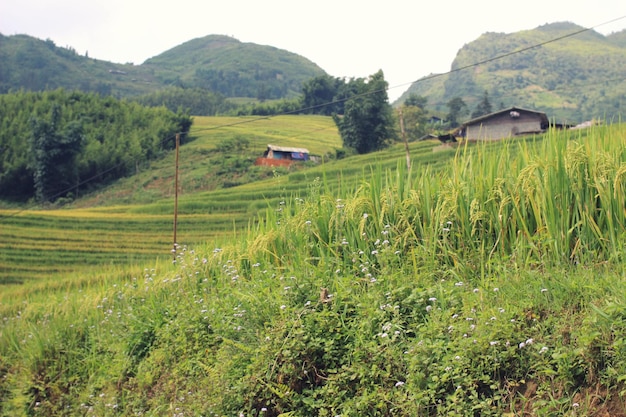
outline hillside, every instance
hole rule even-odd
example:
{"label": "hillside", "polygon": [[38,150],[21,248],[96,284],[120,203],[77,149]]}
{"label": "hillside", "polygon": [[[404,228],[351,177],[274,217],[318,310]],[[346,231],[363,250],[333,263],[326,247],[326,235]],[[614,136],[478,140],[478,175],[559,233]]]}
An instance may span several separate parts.
{"label": "hillside", "polygon": [[138,66],[117,64],[88,57],[77,53],[74,49],[56,46],[52,40],[45,41],[26,35],[4,36],[0,34],[0,94],[18,90],[35,91],[51,90],[61,88],[99,93],[103,95],[128,96],[144,94],[160,88],[153,76]]}
{"label": "hillside", "polygon": [[[414,83],[397,102],[401,102],[412,93],[427,97],[429,107],[438,111],[447,111],[446,102],[455,97],[462,97],[471,112],[487,90],[493,109],[516,106],[540,110],[558,121],[577,122],[592,119],[618,116],[625,109],[626,83],[624,76],[626,61],[625,31],[606,36],[593,31],[587,31],[553,42],[547,42],[584,29],[572,23],[552,23],[530,30],[507,34],[503,33],[486,33],[461,48],[451,66],[452,73],[427,77]],[[543,45],[476,66],[471,65],[543,43]]]}
{"label": "hillside", "polygon": [[[254,160],[263,153],[268,143],[290,146],[306,147],[314,155],[332,155],[342,144],[332,117],[311,115],[265,117],[196,117],[190,133],[193,139],[180,147],[179,181],[180,191],[178,225],[178,243],[193,245],[208,241],[230,240],[268,209],[272,210],[287,198],[319,192],[322,179],[326,190],[354,189],[375,166],[394,170],[400,160],[404,163],[404,146],[396,145],[387,150],[319,164],[308,163],[301,167],[282,168],[254,166]],[[95,266],[126,265],[170,255],[172,240],[172,215],[174,211],[174,152],[170,152],[164,158],[152,161],[136,173],[96,192],[80,194],[74,203],[57,210],[32,210],[25,206],[0,211],[0,283],[36,281],[53,277],[60,278],[73,272],[91,270]],[[440,167],[452,157],[453,151],[432,153],[438,142],[424,141],[410,144],[414,165]]]}
{"label": "hillside", "polygon": [[164,84],[175,84],[180,83],[208,89],[228,97],[253,97],[263,99],[272,99],[297,96],[300,92],[302,83],[311,78],[325,73],[321,68],[305,58],[287,51],[269,46],[262,46],[251,43],[243,43],[231,37],[213,35],[191,40],[146,61],[142,67],[152,72]]}
{"label": "hillside", "polygon": [[37,91],[61,88],[86,91],[119,97],[129,97],[158,91],[172,85],[203,88],[218,92],[227,97],[247,97],[266,99],[293,97],[299,93],[303,81],[325,73],[317,65],[296,54],[269,46],[240,42],[233,38],[215,35],[195,39],[173,48],[139,65],[112,63],[80,55],[72,48],[57,47],[51,39],[45,41],[26,35],[4,36],[0,34],[0,93],[22,89],[29,91]]}
{"label": "hillside", "polygon": [[[0,228],[3,262],[19,259],[25,268],[54,270],[62,256],[75,256],[74,262],[99,261],[99,267],[0,287],[0,416],[185,416],[189,415],[279,417],[339,416],[388,417],[439,416],[625,416],[626,335],[625,222],[626,155],[623,151],[624,126],[615,124],[577,131],[551,130],[546,136],[465,146],[456,152],[434,152],[428,141],[412,143],[413,170],[405,169],[402,146],[331,163],[304,179],[308,173],[294,173],[232,190],[209,203],[209,194],[198,195],[184,207],[195,212],[185,222],[211,215],[213,222],[194,223],[193,233],[204,240],[178,247],[165,258],[113,265],[112,255],[150,250],[167,243],[159,234],[161,212],[171,214],[172,203],[17,213],[9,218],[10,230]],[[235,203],[265,206],[254,225],[221,241],[213,238],[217,219],[227,226]],[[101,248],[90,250],[82,239]]]}

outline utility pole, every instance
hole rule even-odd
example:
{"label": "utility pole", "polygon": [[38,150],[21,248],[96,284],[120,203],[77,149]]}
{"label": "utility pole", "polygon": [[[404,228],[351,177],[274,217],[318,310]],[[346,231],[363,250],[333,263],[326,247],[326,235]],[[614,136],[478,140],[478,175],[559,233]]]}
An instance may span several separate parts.
{"label": "utility pole", "polygon": [[400,123],[401,133],[405,146],[406,157],[407,169],[409,169],[410,171],[411,166],[410,155],[408,143],[404,126],[404,123],[402,109],[400,106],[399,111],[399,119]]}
{"label": "utility pole", "polygon": [[177,133],[175,139],[175,195],[174,214],[173,237],[173,247],[172,252],[174,257],[174,261],[176,260],[177,250],[177,227],[178,205],[178,195],[179,187],[178,183],[179,177],[179,155],[180,137],[180,133]]}

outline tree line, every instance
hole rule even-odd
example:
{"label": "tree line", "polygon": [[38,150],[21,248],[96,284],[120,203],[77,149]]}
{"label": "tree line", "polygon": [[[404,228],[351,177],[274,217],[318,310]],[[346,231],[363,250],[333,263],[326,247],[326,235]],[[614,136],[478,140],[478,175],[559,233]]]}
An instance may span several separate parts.
{"label": "tree line", "polygon": [[46,92],[19,92],[0,95],[0,106],[3,110],[0,116],[0,198],[16,201],[35,199],[39,202],[51,202],[61,197],[72,199],[80,193],[93,190],[148,165],[150,161],[161,156],[163,152],[174,147],[174,137],[176,133],[187,133],[192,123],[191,117],[185,112],[173,112],[163,107],[146,107],[136,102],[100,96],[94,93],[71,92],[60,89]]}
{"label": "tree line", "polygon": [[189,114],[199,116],[212,116],[230,113],[236,110],[238,106],[227,100],[227,98],[219,93],[200,88],[188,88],[180,86],[172,86],[161,90],[133,98],[131,99],[145,106],[156,107],[163,106],[173,112],[183,111]]}
{"label": "tree line", "polygon": [[[295,99],[236,106],[219,94],[205,90],[174,87],[133,99],[121,100],[92,93],[60,90],[40,92],[20,92],[0,95],[0,105],[4,112],[0,116],[0,198],[24,202],[33,198],[40,202],[53,201],[61,197],[72,199],[82,192],[90,191],[148,165],[149,161],[159,157],[173,146],[173,140],[166,140],[178,132],[187,133],[192,123],[189,114],[207,115],[224,114],[250,115],[297,114],[319,114],[333,117],[343,142],[343,149],[337,151],[338,157],[347,153],[366,153],[383,149],[402,137],[409,141],[417,140],[427,133],[439,132],[459,124],[457,119],[467,112],[467,107],[461,98],[450,100],[446,123],[433,123],[428,111],[426,97],[412,95],[395,111],[388,102],[387,85],[382,70],[368,77],[348,79],[323,75],[315,77],[304,83],[301,96]],[[471,117],[491,112],[491,106],[486,92]]]}
{"label": "tree line", "polygon": [[264,116],[276,114],[319,114],[333,117],[342,139],[345,150],[360,153],[366,153],[382,149],[392,143],[397,136],[394,126],[394,119],[393,110],[388,101],[387,90],[388,86],[382,71],[378,72],[366,78],[355,78],[349,79],[322,75],[315,77],[304,83],[301,94],[297,99],[286,100],[242,106],[236,111],[236,115],[255,115]]}
{"label": "tree line", "polygon": [[[345,150],[361,153],[366,153],[382,149],[396,141],[402,136],[408,141],[418,140],[428,134],[440,134],[459,126],[461,117],[469,115],[468,105],[458,96],[447,102],[448,112],[440,117],[434,117],[428,110],[426,97],[411,94],[395,111],[388,102],[387,90],[388,85],[381,70],[369,77],[348,79],[324,75],[317,76],[304,83],[301,96],[296,99],[275,101],[270,103],[261,103],[240,107],[235,112],[239,115],[253,115],[266,116],[276,114],[316,114],[332,116],[338,128]],[[472,119],[493,112],[487,91],[471,114]]]}

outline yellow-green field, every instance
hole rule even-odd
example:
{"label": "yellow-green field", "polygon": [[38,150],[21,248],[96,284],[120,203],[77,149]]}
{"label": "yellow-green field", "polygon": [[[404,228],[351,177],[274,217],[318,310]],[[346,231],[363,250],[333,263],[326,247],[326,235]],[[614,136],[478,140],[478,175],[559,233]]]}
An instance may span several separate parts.
{"label": "yellow-green field", "polygon": [[[180,183],[179,210],[177,225],[177,242],[183,246],[206,242],[217,246],[253,224],[265,210],[277,208],[281,200],[297,195],[305,195],[315,186],[324,183],[324,187],[337,190],[355,189],[365,174],[374,169],[393,169],[405,160],[404,147],[399,145],[386,151],[337,161],[332,160],[316,166],[309,164],[307,169],[277,172],[270,168],[256,167],[262,180],[230,188],[222,188],[215,182],[223,155],[213,154],[218,143],[240,137],[246,138],[250,144],[245,155],[238,155],[250,166],[269,144],[308,148],[313,155],[334,155],[335,149],[341,148],[341,141],[332,118],[316,116],[280,116],[268,118],[238,117],[196,117],[190,136],[195,139],[181,146],[179,179]],[[137,175],[121,180],[97,194],[83,196],[71,206],[53,210],[29,209],[0,211],[0,285],[52,278],[66,277],[71,272],[89,271],[104,265],[137,265],[154,262],[156,257],[166,260],[172,258],[174,215],[174,157],[172,153]],[[414,164],[439,164],[449,158],[453,151],[432,153],[434,142],[424,142],[410,145]]]}
{"label": "yellow-green field", "polygon": [[[180,243],[190,244],[171,255],[172,197],[163,197],[147,203],[113,204],[55,210],[14,212],[3,219],[1,240],[3,275],[25,285],[2,285],[0,295],[0,416],[151,416],[172,415],[305,417],[319,415],[403,417],[424,416],[624,416],[626,384],[626,128],[615,124],[573,132],[553,130],[542,136],[479,144],[435,152],[439,144],[422,142],[411,145],[413,168],[407,171],[402,144],[377,154],[348,158],[301,170],[273,172],[267,179],[246,185],[185,194],[181,200]],[[253,217],[259,219],[252,230],[244,230]],[[205,139],[199,138],[187,146],[202,146]]]}

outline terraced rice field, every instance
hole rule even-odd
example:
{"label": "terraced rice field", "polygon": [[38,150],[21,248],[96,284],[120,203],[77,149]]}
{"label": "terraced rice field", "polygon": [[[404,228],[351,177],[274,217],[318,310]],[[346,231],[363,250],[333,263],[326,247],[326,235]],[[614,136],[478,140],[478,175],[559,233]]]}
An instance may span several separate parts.
{"label": "terraced rice field", "polygon": [[[0,210],[0,285],[67,276],[70,272],[85,271],[107,265],[149,265],[157,260],[172,260],[174,213],[172,154],[156,164],[153,171],[143,173],[114,185],[112,191],[78,200],[74,208],[51,210]],[[265,211],[277,209],[281,201],[294,196],[304,197],[318,187],[331,190],[339,196],[356,188],[368,174],[375,170],[395,170],[399,164],[405,164],[404,145],[397,145],[386,151],[339,160],[332,160],[314,167],[231,188],[220,188],[210,191],[181,194],[179,200],[177,226],[177,242],[183,246],[209,242],[217,246],[252,227]],[[250,139],[250,151],[254,154],[261,153],[269,142],[285,146],[302,146],[319,155],[331,153],[342,145],[330,118],[315,116],[284,116],[269,119],[221,118],[196,118],[191,134],[197,138],[182,147],[181,152],[186,158],[180,173],[182,183],[197,170],[206,170],[202,162],[218,142],[240,135]],[[453,149],[433,153],[436,142],[411,143],[412,164],[432,166],[433,171],[455,154]],[[117,202],[111,195],[132,194],[131,188],[140,189],[137,183],[153,185],[152,178],[160,178],[160,188],[169,188],[146,203],[106,205],[106,201]],[[95,201],[101,206],[92,206]]]}

